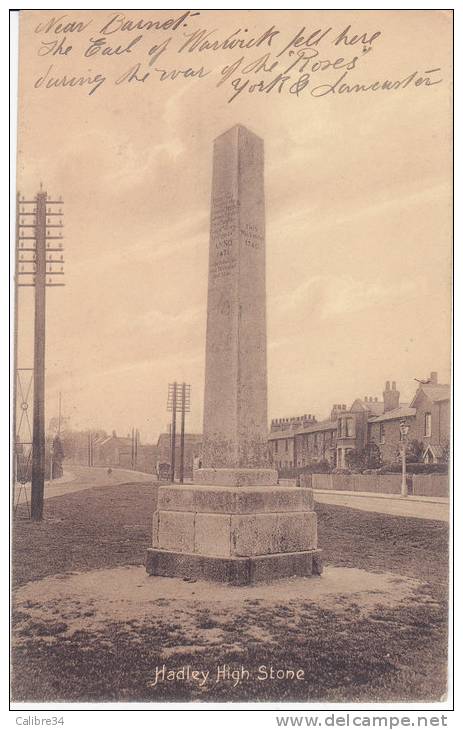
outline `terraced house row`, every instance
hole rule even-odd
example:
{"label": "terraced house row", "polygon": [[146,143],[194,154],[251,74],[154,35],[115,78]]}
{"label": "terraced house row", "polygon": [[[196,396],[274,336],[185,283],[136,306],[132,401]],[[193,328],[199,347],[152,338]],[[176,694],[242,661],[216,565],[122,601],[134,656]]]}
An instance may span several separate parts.
{"label": "terraced house row", "polygon": [[334,404],[328,419],[319,421],[311,414],[296,417],[272,419],[269,437],[269,450],[273,464],[282,472],[289,471],[325,460],[333,467],[343,468],[347,466],[346,455],[353,450],[360,452],[370,447],[376,450],[383,464],[397,461],[400,453],[400,422],[405,421],[409,427],[407,441],[422,444],[421,460],[428,464],[446,460],[450,434],[450,385],[438,383],[438,373],[432,372],[427,380],[420,382],[411,403],[400,402],[400,394],[394,381],[386,381],[382,401],[368,396],[356,399],[348,409],[346,404]]}

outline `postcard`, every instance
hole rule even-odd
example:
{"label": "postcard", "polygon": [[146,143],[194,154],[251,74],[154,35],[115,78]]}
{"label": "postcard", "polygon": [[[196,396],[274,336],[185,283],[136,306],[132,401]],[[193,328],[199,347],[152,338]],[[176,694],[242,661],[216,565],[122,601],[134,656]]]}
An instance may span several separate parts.
{"label": "postcard", "polygon": [[449,705],[449,521],[451,456],[452,58],[452,10],[62,10],[20,10],[15,241],[12,521],[12,703],[167,703],[293,703],[395,707],[400,703]]}

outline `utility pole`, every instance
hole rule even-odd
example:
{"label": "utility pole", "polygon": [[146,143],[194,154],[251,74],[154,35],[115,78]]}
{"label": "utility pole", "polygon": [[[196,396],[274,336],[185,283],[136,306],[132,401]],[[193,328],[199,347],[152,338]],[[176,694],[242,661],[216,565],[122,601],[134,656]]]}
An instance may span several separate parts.
{"label": "utility pole", "polygon": [[173,483],[175,479],[175,466],[176,456],[175,452],[176,442],[176,413],[181,412],[181,431],[180,454],[180,464],[179,475],[180,483],[184,482],[184,454],[185,432],[185,414],[190,411],[190,385],[185,383],[179,384],[176,382],[169,384],[167,410],[172,412],[171,439],[171,479]]}
{"label": "utility pole", "polygon": [[45,418],[44,407],[45,385],[45,326],[46,304],[45,290],[46,254],[46,193],[39,193],[37,197],[36,210],[36,220],[35,285],[34,351],[34,369],[35,373],[34,388],[32,468],[31,497],[31,515],[33,520],[41,520],[43,515],[44,474],[45,464]]}
{"label": "utility pole", "polygon": [[[46,313],[46,286],[64,286],[64,283],[55,283],[54,275],[64,275],[63,259],[62,234],[54,235],[53,229],[62,229],[62,221],[55,223],[53,216],[62,216],[62,210],[57,211],[51,206],[64,204],[62,200],[52,201],[41,188],[34,200],[19,199],[18,223],[17,227],[20,232],[18,239],[19,270],[17,272],[16,286],[35,286],[34,339],[34,378],[32,456],[31,501],[31,519],[39,522],[43,516],[43,504],[45,469],[45,335]],[[23,275],[29,277],[29,281],[18,279]],[[24,271],[24,264],[28,264],[31,269]],[[28,243],[24,246],[25,241],[35,242],[35,246]],[[25,222],[27,216],[31,216],[31,222]],[[23,235],[24,229],[33,229],[25,231],[30,235]],[[35,206],[30,210],[29,205]],[[25,260],[24,253],[28,256]]]}
{"label": "utility pole", "polygon": [[87,440],[88,462],[88,466],[91,467],[93,466],[93,436],[92,432],[89,432],[87,436]]}
{"label": "utility pole", "polygon": [[184,457],[185,435],[185,420],[186,412],[190,412],[190,386],[183,382],[182,384],[181,397],[181,429],[180,462],[180,483],[184,484]]}
{"label": "utility pole", "polygon": [[139,433],[138,429],[132,428],[131,437],[131,466],[134,471],[137,467],[138,455],[138,449]]}
{"label": "utility pole", "polygon": [[172,412],[171,442],[171,481],[175,483],[175,467],[176,455],[175,451],[176,447],[176,424],[177,402],[177,381],[172,384],[169,384],[168,399],[168,410]]}
{"label": "utility pole", "polygon": [[19,376],[18,369],[18,312],[19,292],[18,288],[19,228],[20,195],[18,191],[16,199],[16,219],[15,242],[15,281],[14,292],[13,355],[14,360],[13,365],[14,369],[13,390],[13,448],[12,471],[13,493],[13,505],[15,505],[15,493],[18,468],[18,445],[17,414],[18,380]]}

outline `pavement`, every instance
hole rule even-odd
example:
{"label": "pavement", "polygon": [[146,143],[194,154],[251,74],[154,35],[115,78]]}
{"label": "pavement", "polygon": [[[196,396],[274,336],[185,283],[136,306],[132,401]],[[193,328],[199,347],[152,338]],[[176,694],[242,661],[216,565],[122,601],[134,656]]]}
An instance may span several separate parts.
{"label": "pavement", "polygon": [[[64,469],[63,476],[58,479],[45,482],[44,499],[63,495],[92,488],[96,486],[113,486],[131,483],[155,483],[155,475],[137,471],[113,468],[111,474],[108,474],[107,467],[89,467],[74,465],[70,465],[69,469]],[[30,481],[21,490],[21,485],[17,484],[15,492],[15,503],[23,504],[27,500],[30,504]]]}
{"label": "pavement", "polygon": [[314,490],[314,498],[316,502],[348,507],[354,509],[397,516],[412,517],[421,519],[449,522],[449,498],[437,497],[414,496],[402,497],[398,495],[375,494],[364,492],[325,490]]}

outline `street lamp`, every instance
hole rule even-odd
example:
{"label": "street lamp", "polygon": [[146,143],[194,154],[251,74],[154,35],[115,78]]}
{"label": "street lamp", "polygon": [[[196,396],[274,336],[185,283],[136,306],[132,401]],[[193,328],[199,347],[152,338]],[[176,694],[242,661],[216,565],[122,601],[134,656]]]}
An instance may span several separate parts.
{"label": "street lamp", "polygon": [[402,497],[408,497],[408,492],[406,480],[406,438],[410,427],[405,420],[401,420],[400,425],[400,435],[402,447],[402,471],[401,494]]}

